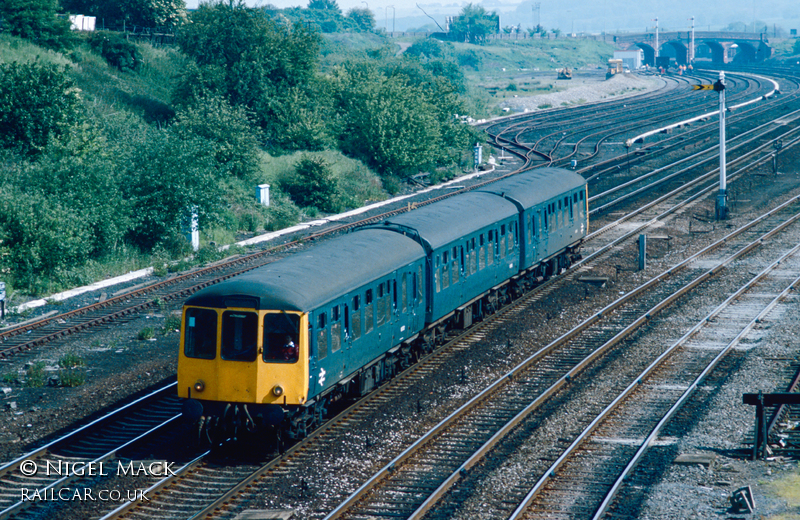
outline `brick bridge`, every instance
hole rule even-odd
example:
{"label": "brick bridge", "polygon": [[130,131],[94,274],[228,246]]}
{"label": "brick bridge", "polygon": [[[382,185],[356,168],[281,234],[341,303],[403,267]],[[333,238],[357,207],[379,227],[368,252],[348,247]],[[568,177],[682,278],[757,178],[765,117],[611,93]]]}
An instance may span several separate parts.
{"label": "brick bridge", "polygon": [[[714,64],[734,63],[749,63],[761,61],[771,56],[772,50],[765,34],[726,32],[711,32],[695,31],[695,47],[694,58],[710,58]],[[690,59],[691,31],[681,32],[659,32],[658,38],[659,56],[669,56],[675,59],[678,64],[687,64]],[[644,63],[654,65],[655,49],[656,43],[655,32],[639,34],[627,34],[614,36],[614,44],[622,50],[634,50],[640,47],[644,52]]]}

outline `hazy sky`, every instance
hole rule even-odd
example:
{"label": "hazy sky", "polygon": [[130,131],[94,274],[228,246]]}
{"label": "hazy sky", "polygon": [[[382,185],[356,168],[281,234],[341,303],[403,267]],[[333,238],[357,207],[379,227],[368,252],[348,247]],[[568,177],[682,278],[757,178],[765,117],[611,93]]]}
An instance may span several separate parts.
{"label": "hazy sky", "polygon": [[[729,0],[722,9],[717,2],[697,2],[693,0],[427,0],[336,0],[343,12],[355,7],[369,7],[375,15],[378,28],[387,25],[391,29],[393,14],[397,23],[395,30],[399,31],[433,22],[416,6],[417,3],[440,24],[444,24],[444,16],[455,15],[470,1],[500,14],[502,26],[520,24],[524,27],[531,27],[537,20],[547,29],[558,28],[565,32],[642,32],[653,28],[657,16],[661,30],[686,31],[691,27],[690,17],[694,16],[697,30],[718,30],[733,22],[749,24],[748,31],[763,32],[765,26],[770,34],[776,25],[787,29],[800,27],[800,13],[794,0]],[[280,8],[293,7],[307,7],[309,0],[246,0],[248,5],[255,6],[272,4]],[[196,8],[200,0],[186,0],[188,8]]]}

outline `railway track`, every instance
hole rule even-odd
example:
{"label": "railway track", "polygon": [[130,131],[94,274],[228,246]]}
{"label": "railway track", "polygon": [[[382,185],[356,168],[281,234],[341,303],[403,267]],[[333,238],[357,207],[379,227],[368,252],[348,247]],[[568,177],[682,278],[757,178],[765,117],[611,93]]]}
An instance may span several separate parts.
{"label": "railway track", "polygon": [[42,511],[57,505],[64,495],[63,489],[69,489],[68,496],[76,489],[93,489],[100,473],[115,474],[119,463],[126,465],[130,462],[119,457],[124,450],[156,438],[166,430],[175,428],[180,417],[180,405],[175,393],[175,383],[167,385],[106,414],[90,423],[0,466],[0,519],[13,518],[40,518],[48,515]]}
{"label": "railway track", "polygon": [[[163,512],[167,510],[165,509],[153,509],[148,512],[142,513],[143,515],[147,516],[147,514],[150,514],[152,518],[153,513],[154,515],[153,511]],[[243,472],[247,473],[251,471],[250,470],[253,468],[246,468],[248,469]],[[166,297],[158,297],[160,298],[165,301]],[[144,299],[146,300],[151,297],[145,297]],[[214,505],[213,507],[218,507],[218,505]],[[369,444],[368,440],[366,443]],[[206,282],[202,282],[200,283],[204,283]],[[235,496],[235,492],[234,495],[232,496]],[[227,485],[229,484],[224,484]],[[182,514],[184,513],[179,513]]]}
{"label": "railway track", "polygon": [[[421,518],[451,486],[461,479],[518,426],[559,392],[572,392],[573,387],[597,389],[597,378],[613,371],[591,371],[592,377],[580,378],[599,358],[621,348],[623,341],[691,291],[695,291],[724,270],[727,276],[731,271],[723,268],[763,244],[765,240],[800,220],[800,198],[762,218],[758,224],[740,229],[624,296],[529,358],[498,380],[427,433],[377,473],[327,516],[326,520],[338,518],[384,517]],[[537,417],[528,430],[529,435],[548,426],[556,431],[561,443],[572,438],[576,423],[591,422],[593,406],[583,399],[584,409],[561,421]],[[536,462],[552,457],[551,450],[537,438]],[[442,507],[440,518],[451,518],[452,505]],[[634,366],[637,355],[625,356],[626,366]],[[503,493],[505,501],[513,491],[510,485]],[[514,437],[509,446],[516,447],[520,439]],[[466,500],[462,493],[455,501],[460,503]],[[795,212],[788,220],[785,212]],[[711,252],[718,260],[709,259]],[[489,485],[486,493],[493,493]]]}
{"label": "railway track", "polygon": [[[258,486],[268,490],[278,486],[285,473],[306,463],[306,458],[316,452],[332,448],[330,443],[339,443],[348,436],[351,424],[368,421],[371,414],[376,410],[365,403],[358,404],[343,417],[338,418],[324,427],[284,457],[273,461],[263,468],[253,473],[251,477],[233,487],[198,513],[197,518],[217,511],[217,516],[225,516],[223,504],[234,501],[247,486]],[[390,386],[379,391],[372,399],[377,399],[379,409],[383,403],[396,402],[397,396],[417,385],[443,364],[454,351],[467,349],[475,339],[462,338],[454,340],[450,344],[453,349],[449,354],[446,349],[438,351],[423,364],[412,368],[410,373],[417,373],[416,379],[408,374],[408,382],[402,383],[400,378]],[[487,322],[485,326],[498,327],[512,319],[499,314],[495,325],[491,325]],[[180,499],[175,495],[163,493],[165,503],[175,503]],[[538,298],[545,298],[549,291],[546,283],[538,292]],[[180,489],[189,486],[176,483],[171,485],[172,493],[180,493]],[[613,249],[613,243],[619,243],[618,238],[611,241],[606,251]],[[655,219],[648,218],[643,225],[652,224]],[[479,338],[486,333],[478,330],[475,337]],[[361,439],[366,445],[370,444],[369,438]],[[667,210],[662,217],[670,214],[673,210]],[[693,195],[689,200],[695,200],[698,195]],[[781,220],[782,216],[770,218]],[[519,306],[524,307],[524,303],[519,301]],[[313,444],[315,442],[322,443],[322,446]],[[640,231],[635,229],[630,235]],[[602,253],[598,250],[597,255]]]}

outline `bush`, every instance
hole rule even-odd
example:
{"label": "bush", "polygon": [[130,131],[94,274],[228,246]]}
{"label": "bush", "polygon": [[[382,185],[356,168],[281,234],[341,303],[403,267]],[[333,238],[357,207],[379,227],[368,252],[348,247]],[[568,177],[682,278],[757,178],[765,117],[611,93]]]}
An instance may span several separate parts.
{"label": "bush", "polygon": [[89,45],[96,51],[106,60],[108,64],[122,71],[135,71],[141,68],[143,59],[136,45],[126,40],[117,34],[106,31],[99,31],[92,34],[89,38]]}
{"label": "bush", "polygon": [[26,370],[26,386],[34,388],[39,388],[44,386],[45,382],[45,372],[44,374],[45,362],[39,361],[28,366]]}
{"label": "bush", "polygon": [[165,335],[170,332],[175,331],[180,329],[181,323],[181,316],[172,314],[167,316],[162,330],[162,334]]}
{"label": "bush", "polygon": [[3,0],[0,4],[0,17],[3,25],[3,29],[11,34],[31,41],[37,44],[60,52],[71,47],[76,43],[76,37],[71,33],[69,20],[55,16],[58,5],[57,0]]}
{"label": "bush", "polygon": [[295,167],[295,175],[281,182],[281,187],[300,207],[315,207],[322,211],[331,212],[336,211],[336,203],[337,183],[332,173],[330,166],[323,158],[303,154]]}
{"label": "bush", "polygon": [[74,387],[82,385],[86,379],[86,372],[81,368],[74,368],[72,369],[61,369],[59,372],[58,381],[58,385],[62,387]]}
{"label": "bush", "polygon": [[74,387],[79,386],[85,382],[86,378],[85,370],[86,364],[85,360],[76,354],[66,354],[60,358],[58,364],[60,368],[58,378],[58,385],[64,387]]}
{"label": "bush", "polygon": [[80,91],[59,67],[52,65],[40,65],[36,63],[21,64],[17,63],[4,64],[0,63],[0,147],[14,150],[26,155],[33,155],[41,152],[52,138],[64,134],[74,125],[80,121]]}
{"label": "bush", "polygon": [[293,202],[285,197],[282,198],[276,197],[273,203],[268,209],[268,217],[265,229],[268,231],[275,231],[287,228],[299,223],[300,219],[300,210]]}
{"label": "bush", "polygon": [[137,336],[139,340],[145,341],[151,339],[155,337],[155,330],[151,327],[146,327],[139,331]]}
{"label": "bush", "polygon": [[79,356],[74,354],[66,354],[60,358],[58,363],[59,367],[68,369],[86,366],[85,360]]}

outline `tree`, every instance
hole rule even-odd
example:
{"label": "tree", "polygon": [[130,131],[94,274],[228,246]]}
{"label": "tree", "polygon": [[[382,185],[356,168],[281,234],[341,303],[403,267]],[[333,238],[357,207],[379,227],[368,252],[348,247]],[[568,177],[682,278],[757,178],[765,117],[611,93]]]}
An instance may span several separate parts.
{"label": "tree", "polygon": [[329,164],[322,158],[303,154],[295,167],[294,176],[281,182],[281,187],[291,198],[297,204],[302,207],[313,207],[326,212],[337,211],[335,199],[337,192],[337,183],[334,177]]}
{"label": "tree", "polygon": [[30,156],[41,151],[51,139],[62,135],[73,125],[80,121],[80,91],[68,77],[55,65],[21,64],[15,62],[10,64],[0,64],[0,147],[12,149]]}
{"label": "tree", "polygon": [[465,6],[459,15],[452,22],[450,28],[450,33],[455,41],[461,41],[476,44],[484,43],[489,35],[498,33],[500,29],[499,24],[499,16],[494,12],[488,12],[481,6],[470,3]]}
{"label": "tree", "polygon": [[193,104],[197,99],[211,94],[223,97],[232,105],[246,108],[263,131],[267,144],[277,147],[287,125],[286,110],[315,105],[311,100],[317,102],[315,69],[320,41],[317,34],[300,25],[295,25],[291,28],[277,25],[264,10],[247,8],[242,4],[227,5],[219,2],[211,4],[204,3],[192,14],[190,23],[182,29],[178,36],[178,43],[182,50],[196,61],[196,66],[187,69],[176,92],[175,99],[177,104]]}
{"label": "tree", "polygon": [[184,0],[62,0],[62,6],[67,11],[104,18],[110,22],[113,21],[134,26],[153,27],[177,27],[186,22],[186,6]]}
{"label": "tree", "polygon": [[0,18],[4,27],[10,34],[26,39],[43,46],[60,51],[71,47],[75,42],[70,30],[70,23],[68,19],[56,17],[58,5],[57,0],[3,0],[0,4]]}
{"label": "tree", "polygon": [[178,111],[171,129],[176,135],[185,140],[200,138],[205,139],[212,149],[211,153],[222,168],[226,169],[233,176],[244,179],[252,178],[259,169],[258,151],[259,147],[257,128],[253,127],[250,117],[244,108],[231,106],[223,97],[211,95],[209,97],[199,98],[197,102]]}
{"label": "tree", "polygon": [[330,10],[339,12],[341,15],[341,11],[336,0],[310,0],[308,7],[309,9],[324,10]]}
{"label": "tree", "polygon": [[361,159],[383,175],[406,177],[424,165],[432,164],[437,156],[437,148],[441,135],[433,107],[427,102],[425,92],[402,75],[387,78],[371,64],[355,64],[347,70],[340,70],[341,89],[338,95],[339,106],[343,113],[344,124],[340,138],[341,147],[344,152]]}
{"label": "tree", "polygon": [[406,56],[413,56],[427,59],[444,57],[446,52],[451,52],[452,44],[448,43],[446,44],[433,38],[423,38],[415,41],[403,54]]}
{"label": "tree", "polygon": [[135,71],[140,69],[143,59],[136,45],[118,34],[110,31],[98,31],[92,33],[88,39],[89,45],[96,51],[101,54],[108,64],[122,71]]}
{"label": "tree", "polygon": [[358,26],[361,31],[368,32],[373,30],[375,26],[375,17],[372,11],[367,8],[352,8],[347,13],[347,18],[353,21]]}
{"label": "tree", "polygon": [[216,161],[205,139],[183,140],[166,131],[153,131],[144,136],[124,159],[127,181],[122,190],[123,199],[131,206],[131,225],[126,238],[145,252],[170,243],[178,236],[190,215],[192,207],[197,207],[201,226],[218,219],[224,207],[221,179],[225,176],[224,170]]}

